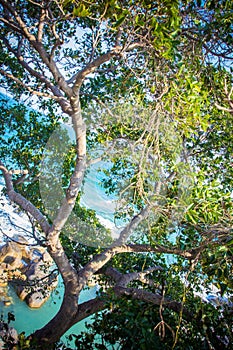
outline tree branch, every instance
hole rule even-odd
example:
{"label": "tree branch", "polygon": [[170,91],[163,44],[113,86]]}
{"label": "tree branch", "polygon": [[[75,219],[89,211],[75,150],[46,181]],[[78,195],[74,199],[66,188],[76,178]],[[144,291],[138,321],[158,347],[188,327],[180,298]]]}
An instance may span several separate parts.
{"label": "tree branch", "polygon": [[162,298],[163,300],[163,306],[176,312],[177,313],[183,312],[183,315],[187,321],[192,322],[193,320],[193,314],[185,308],[184,308],[182,303],[166,298],[163,298],[163,296],[159,294],[150,292],[142,289],[132,288],[127,288],[119,286],[114,287],[114,292],[118,297],[127,296],[134,298],[132,299],[142,300],[146,302],[151,303],[155,305],[161,305]]}
{"label": "tree branch", "polygon": [[86,168],[86,126],[82,118],[80,102],[78,97],[73,97],[71,101],[72,105],[73,112],[72,117],[73,127],[75,132],[76,138],[76,149],[77,151],[75,168],[72,175],[70,179],[70,183],[66,191],[66,195],[63,200],[56,217],[53,222],[53,225],[48,237],[50,241],[52,250],[55,247],[59,237],[60,233],[71,213],[73,209],[80,189],[83,181],[84,175]]}
{"label": "tree branch", "polygon": [[152,206],[148,204],[145,208],[144,208],[136,215],[135,215],[129,223],[129,224],[125,226],[125,227],[120,233],[119,237],[113,244],[113,246],[119,246],[125,243],[127,239],[133,231],[134,229],[138,227],[138,226],[149,214],[152,208]]}
{"label": "tree branch", "polygon": [[80,71],[67,81],[68,84],[74,82],[73,90],[76,92],[78,91],[80,87],[86,76],[94,72],[98,67],[104,63],[109,61],[112,58],[120,54],[121,50],[121,48],[117,47],[112,50],[100,56],[88,64]]}
{"label": "tree branch", "polygon": [[38,29],[37,38],[38,42],[42,42],[43,36],[44,23],[46,18],[46,13],[45,9],[42,8],[41,10],[41,14],[39,22]]}
{"label": "tree branch", "polygon": [[106,308],[107,304],[107,301],[102,297],[100,298],[98,297],[87,301],[80,304],[79,303],[77,314],[76,312],[76,317],[74,318],[73,325],[82,320]]}
{"label": "tree branch", "polygon": [[[141,300],[159,306],[161,305],[161,302],[163,302],[163,306],[174,311],[179,314],[182,309],[184,318],[189,322],[193,322],[193,315],[190,311],[183,307],[182,303],[166,298],[163,298],[163,296],[157,293],[154,293],[140,289],[134,288],[127,288],[118,286],[113,289],[116,296],[120,297],[124,296],[128,296],[134,299]],[[83,303],[78,306],[78,311],[74,320],[72,324],[73,325],[82,320],[106,308],[108,304],[108,298],[106,292],[103,296],[95,298]]]}
{"label": "tree branch", "polygon": [[[72,95],[72,90],[68,85],[65,80],[51,56],[49,56],[42,43],[42,42],[38,41],[36,37],[32,34],[30,32],[26,24],[14,8],[10,3],[4,0],[0,0],[0,2],[4,8],[8,9],[8,10],[15,19],[18,24],[20,29],[21,29],[21,34],[28,40],[31,45],[40,55],[42,60],[46,65],[49,69],[53,76],[59,88],[61,88],[67,95],[71,97]],[[42,33],[39,33],[40,37],[42,37]],[[50,88],[51,90],[51,85]]]}
{"label": "tree branch", "polygon": [[231,108],[224,107],[216,103],[215,104],[216,107],[220,110],[227,111],[225,112],[233,113],[233,99],[232,101],[231,96],[233,92],[233,86],[231,86],[230,92],[228,89],[227,82],[225,78],[224,80],[224,92],[226,96],[226,99],[230,107]]}
{"label": "tree branch", "polygon": [[155,271],[160,271],[164,269],[160,266],[154,266],[142,271],[138,272],[126,273],[125,274],[121,273],[117,270],[115,268],[109,267],[104,271],[104,274],[108,276],[113,278],[118,286],[123,287],[127,287],[129,283],[133,281],[138,280],[143,283],[147,283],[148,285],[148,278],[144,277],[152,273]]}
{"label": "tree branch", "polygon": [[20,28],[15,25],[11,23],[6,19],[2,17],[0,17],[0,22],[2,22],[6,24],[9,28],[14,29],[12,30],[18,33],[21,34],[23,33],[21,31]]}
{"label": "tree branch", "polygon": [[111,58],[123,55],[123,52],[127,52],[139,47],[145,47],[145,44],[138,42],[136,42],[131,44],[124,48],[124,47],[117,45],[113,47],[113,49],[98,57],[88,64],[80,71],[67,81],[67,84],[70,84],[74,82],[74,84],[73,89],[76,93],[79,89],[86,76],[94,72],[98,67],[104,63],[109,61]]}
{"label": "tree branch", "polygon": [[42,92],[32,89],[31,87],[23,83],[23,81],[21,80],[1,69],[0,68],[0,73],[10,79],[16,82],[16,83],[24,88],[34,95],[36,95],[42,97],[50,98],[59,102],[61,102],[65,100],[66,99],[62,96],[60,97],[53,95],[52,95]]}
{"label": "tree branch", "polygon": [[10,79],[14,80],[15,81],[20,85],[33,94],[37,95],[38,96],[43,96],[47,98],[51,98],[58,101],[61,107],[64,112],[70,114],[71,112],[70,105],[62,94],[59,88],[51,83],[45,76],[41,74],[37,71],[30,67],[29,65],[24,59],[21,53],[20,47],[22,43],[19,43],[18,50],[16,51],[12,48],[10,44],[7,39],[2,37],[2,39],[7,48],[17,59],[20,65],[24,68],[33,76],[46,85],[47,88],[51,90],[51,92],[55,95],[51,95],[43,92],[37,91],[33,89],[25,84],[23,84],[21,80],[17,78],[13,75],[4,71],[5,70],[1,70],[1,73]]}
{"label": "tree branch", "polygon": [[89,279],[117,254],[126,253],[158,253],[175,254],[183,257],[187,259],[192,260],[200,252],[201,248],[198,247],[196,248],[184,251],[176,248],[169,248],[158,245],[153,246],[144,244],[131,244],[129,245],[113,246],[98,254],[78,272],[80,284],[84,286]]}
{"label": "tree branch", "polygon": [[[193,321],[193,314],[185,308],[183,307],[182,303],[172,300],[168,298],[163,298],[163,296],[157,293],[153,293],[142,289],[132,288],[126,288],[122,286],[117,285],[113,290],[114,294],[119,297],[126,296],[130,297],[133,299],[141,300],[159,306],[163,303],[163,306],[176,312],[176,313],[180,313],[182,309],[183,317],[189,322]],[[103,296],[92,299],[79,305],[77,314],[72,324],[73,325],[89,316],[93,315],[93,314],[106,308],[109,300],[106,292]]]}
{"label": "tree branch", "polygon": [[215,105],[218,109],[226,112],[233,113],[233,108],[229,108],[221,106],[217,103],[215,103]]}
{"label": "tree branch", "polygon": [[2,171],[6,186],[7,192],[8,195],[11,200],[16,203],[23,209],[27,212],[29,212],[36,220],[40,226],[43,231],[47,234],[50,230],[50,226],[48,222],[41,212],[28,200],[20,194],[16,192],[15,191],[13,187],[12,176],[11,174],[1,162],[0,163],[0,170]]}

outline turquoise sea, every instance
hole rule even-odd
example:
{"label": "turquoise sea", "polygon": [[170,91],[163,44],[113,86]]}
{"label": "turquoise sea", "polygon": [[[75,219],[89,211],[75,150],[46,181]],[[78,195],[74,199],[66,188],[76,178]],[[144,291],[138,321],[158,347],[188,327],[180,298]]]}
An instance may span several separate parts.
{"label": "turquoise sea", "polygon": [[[5,320],[7,320],[8,314],[9,312],[15,315],[15,321],[11,321],[10,325],[16,329],[19,333],[24,332],[27,336],[35,330],[39,329],[45,325],[57,312],[61,304],[64,288],[61,280],[60,280],[57,288],[51,295],[49,299],[41,308],[37,309],[33,309],[29,308],[25,302],[20,300],[17,296],[13,287],[11,285],[8,289],[8,295],[12,298],[12,303],[9,307],[1,306],[0,308]],[[91,316],[75,325],[61,338],[67,345],[67,336],[71,334],[78,334],[85,329],[85,323],[91,322]],[[94,298],[96,293],[96,287],[92,287],[92,288],[82,291],[79,301],[81,303],[90,299]]]}

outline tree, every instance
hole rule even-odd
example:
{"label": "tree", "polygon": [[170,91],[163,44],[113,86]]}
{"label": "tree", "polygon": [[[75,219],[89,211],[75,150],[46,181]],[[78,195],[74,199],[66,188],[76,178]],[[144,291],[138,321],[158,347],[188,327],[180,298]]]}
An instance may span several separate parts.
{"label": "tree", "polygon": [[[5,109],[4,115],[11,131],[16,133],[16,151],[12,144],[13,139],[3,139],[6,145],[3,149],[1,167],[8,196],[33,218],[44,235],[43,243],[56,264],[65,286],[65,292],[61,308],[50,322],[31,336],[41,343],[54,343],[75,323],[102,310],[107,310],[107,325],[117,314],[131,320],[140,304],[148,317],[156,310],[150,343],[141,342],[141,348],[157,343],[174,346],[187,342],[186,335],[194,333],[204,346],[225,346],[224,341],[230,343],[230,328],[220,317],[227,310],[216,310],[197,296],[201,286],[206,289],[211,283],[219,286],[221,294],[228,293],[229,299],[232,291],[232,203],[231,198],[232,176],[230,129],[232,125],[232,76],[228,66],[232,56],[232,5],[227,1],[182,1],[74,1],[1,1],[1,83],[14,97],[36,102],[38,110],[43,112],[43,118],[33,113],[18,115],[18,106]],[[79,202],[81,190],[87,168],[100,158],[110,161],[111,169],[104,169],[105,177],[104,184],[107,192],[114,192],[120,199],[116,217],[125,223],[116,240],[90,212],[81,207]],[[47,143],[50,132],[41,132],[46,122],[49,130],[54,130],[61,117],[71,121],[76,143],[63,153],[64,164],[59,165],[60,147],[64,142]],[[78,297],[81,291],[95,275],[104,288],[96,298],[78,305]],[[30,172],[25,182],[21,183],[7,166],[10,151],[11,163]],[[136,348],[137,344],[130,344],[124,330],[110,340],[106,325],[105,341],[122,341],[123,348]],[[42,156],[40,147],[45,148],[48,154],[44,159],[42,176],[38,166]],[[26,134],[31,136],[28,144],[20,128],[20,124],[27,125]],[[146,340],[149,324],[141,325],[142,339]],[[80,255],[80,264],[75,265],[72,254],[74,250]],[[67,133],[61,129],[56,136],[69,141]],[[53,197],[58,185],[65,188],[65,192]],[[88,243],[83,236],[88,230],[93,234]],[[74,212],[79,223],[69,219]],[[168,264],[165,258],[170,254],[173,260]],[[66,173],[57,175],[63,165]],[[126,311],[129,306],[133,310],[131,315]],[[216,325],[223,324],[221,332]],[[216,330],[210,336],[211,326]],[[80,346],[84,340],[77,339]],[[106,247],[99,246],[102,240]]]}

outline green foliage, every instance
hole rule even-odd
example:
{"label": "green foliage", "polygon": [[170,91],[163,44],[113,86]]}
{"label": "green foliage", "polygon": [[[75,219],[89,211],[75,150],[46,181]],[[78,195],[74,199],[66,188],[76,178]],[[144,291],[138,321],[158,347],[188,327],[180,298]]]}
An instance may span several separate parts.
{"label": "green foliage", "polygon": [[[164,332],[156,326],[160,325],[159,311],[157,307],[143,302],[122,298],[114,301],[110,305],[110,311],[105,311],[97,315],[93,323],[87,327],[87,331],[76,337],[76,344],[79,349],[94,349],[98,348],[97,344],[101,344],[99,349],[104,349],[111,348],[111,344],[116,344],[122,349],[171,349],[174,343],[174,336],[176,329],[177,319],[176,315],[163,308],[164,328]],[[196,311],[197,315],[201,313],[203,321],[198,324],[192,324],[184,320],[182,321],[181,330],[178,343],[175,348],[182,350],[189,349],[191,350],[208,348],[208,342],[211,338],[211,343],[218,348],[227,348],[225,341],[229,344],[231,337],[227,328],[227,324],[231,316],[227,308],[223,310],[223,314],[219,319],[219,314],[217,310],[209,304],[200,304],[198,298],[192,298],[193,307],[197,307]],[[215,330],[214,335],[210,330],[212,326]]]}
{"label": "green foliage", "polygon": [[[232,341],[232,310],[230,304],[213,305],[202,301],[199,295],[216,285],[221,297],[226,296],[230,302],[233,288],[232,273],[233,240],[232,235],[233,210],[232,201],[233,176],[232,157],[233,153],[232,132],[232,70],[228,67],[232,57],[232,1],[154,1],[94,0],[87,1],[66,0],[43,2],[49,10],[46,16],[42,41],[32,48],[19,31],[1,21],[0,84],[18,98],[34,92],[39,96],[37,102],[44,113],[40,114],[19,104],[1,103],[1,160],[7,165],[29,170],[28,181],[17,185],[17,189],[45,213],[40,194],[51,204],[46,208],[51,220],[55,217],[75,166],[76,149],[63,129],[56,129],[62,145],[69,146],[61,154],[57,144],[49,150],[47,142],[57,125],[61,113],[56,106],[60,104],[70,116],[72,108],[67,112],[62,103],[70,107],[69,94],[62,90],[62,82],[71,87],[78,71],[82,72],[120,45],[121,51],[89,74],[80,88],[80,97],[83,116],[87,125],[88,159],[101,155],[110,166],[100,170],[104,173],[102,184],[108,194],[114,195],[119,199],[115,218],[122,225],[129,222],[144,206],[154,204],[150,214],[137,228],[129,238],[131,243],[150,244],[151,248],[162,247],[169,253],[118,254],[106,264],[124,273],[139,272],[156,265],[160,266],[159,270],[149,275],[152,283],[148,285],[138,280],[131,282],[129,286],[152,292],[165,293],[165,297],[183,304],[194,317],[187,321],[184,314],[175,312],[163,307],[156,306],[126,297],[117,299],[112,292],[112,280],[104,275],[99,282],[109,301],[104,311],[98,315],[87,331],[79,336],[75,335],[77,349],[104,349],[117,343],[123,349],[204,349],[211,348],[228,349]],[[78,270],[103,248],[111,243],[110,231],[100,224],[93,210],[81,208],[78,196],[73,213],[78,219],[77,226],[73,225],[73,216],[62,232],[61,241],[70,260]],[[41,8],[38,2],[12,0],[11,4],[23,18],[33,34],[37,38]],[[43,175],[49,185],[44,194],[38,184],[39,166],[45,146],[55,157],[44,161]],[[17,52],[25,58],[34,75],[30,75],[22,65]],[[47,75],[47,61],[60,68]],[[19,342],[22,349],[31,346],[22,334]],[[56,94],[56,101],[45,102],[45,94]],[[39,56],[41,44],[45,53],[44,57]],[[64,80],[57,79],[60,70],[64,76]],[[95,248],[87,246],[95,239]],[[82,241],[88,231],[89,241]]]}
{"label": "green foliage", "polygon": [[227,193],[222,190],[221,189],[220,183],[216,181],[213,181],[206,185],[202,183],[197,183],[195,186],[193,195],[192,200],[192,204],[187,208],[186,215],[186,220],[191,223],[195,225],[212,225],[217,224],[222,222],[226,225],[232,221],[232,200],[230,191]]}
{"label": "green foliage", "polygon": [[[1,134],[0,138],[1,146],[0,156],[3,163],[8,167],[15,169],[26,170],[28,171],[27,180],[26,182],[17,184],[18,190],[28,198],[34,200],[35,205],[41,208],[42,203],[38,195],[39,188],[38,179],[39,170],[44,148],[51,133],[56,127],[58,124],[58,117],[52,112],[46,116],[32,109],[27,108],[26,106],[11,99],[3,95],[0,102],[1,104],[1,121],[0,126]],[[20,176],[13,175],[13,179],[16,179]]]}
{"label": "green foliage", "polygon": [[[1,98],[1,125],[0,123],[1,136],[0,140],[1,144],[1,159],[6,165],[10,164],[23,169],[27,169],[32,176],[38,175],[38,167],[41,161],[43,152],[43,148],[47,141],[51,133],[55,128],[58,123],[58,118],[52,113],[47,116],[26,107],[25,105],[17,103],[17,102],[2,95]],[[12,151],[9,153],[9,149]]]}

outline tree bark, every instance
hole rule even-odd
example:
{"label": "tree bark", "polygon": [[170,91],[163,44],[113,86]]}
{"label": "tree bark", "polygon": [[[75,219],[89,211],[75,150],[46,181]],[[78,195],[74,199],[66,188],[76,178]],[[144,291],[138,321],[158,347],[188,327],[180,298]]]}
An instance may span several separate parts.
{"label": "tree bark", "polygon": [[[82,184],[86,166],[86,126],[82,119],[79,98],[75,97],[72,101],[72,106],[73,112],[72,117],[73,125],[76,136],[76,146],[77,152],[76,165],[73,173],[71,177],[69,186],[67,190],[62,204],[54,221],[51,229],[47,236],[48,251],[56,264],[63,279],[65,290],[62,304],[58,312],[51,321],[39,330],[38,330],[31,336],[41,343],[53,343],[59,340],[62,335],[74,324],[77,317],[78,309],[78,298],[83,286],[80,282],[79,276],[70,263],[60,242],[59,238],[61,231],[70,215],[74,207],[78,193]],[[86,284],[87,280],[83,282]]]}
{"label": "tree bark", "polygon": [[78,311],[78,299],[81,289],[79,283],[78,276],[76,272],[71,265],[66,255],[60,242],[58,243],[55,251],[53,250],[49,252],[58,267],[60,272],[63,279],[65,289],[62,303],[60,308],[56,315],[43,327],[35,332],[31,337],[35,339],[40,343],[53,343],[59,340],[64,333],[73,325]]}

